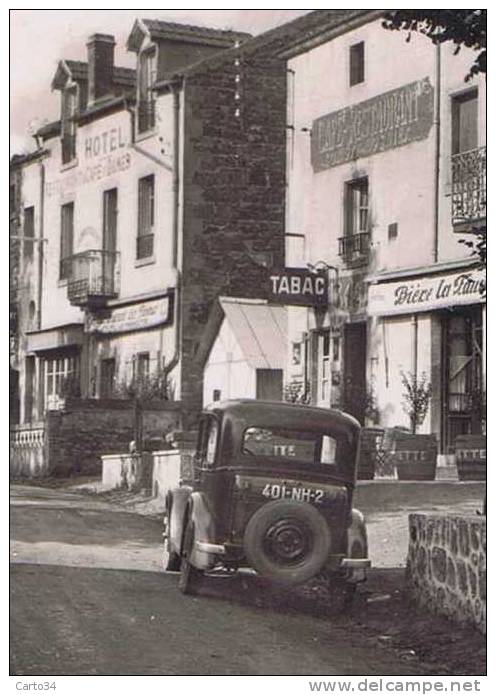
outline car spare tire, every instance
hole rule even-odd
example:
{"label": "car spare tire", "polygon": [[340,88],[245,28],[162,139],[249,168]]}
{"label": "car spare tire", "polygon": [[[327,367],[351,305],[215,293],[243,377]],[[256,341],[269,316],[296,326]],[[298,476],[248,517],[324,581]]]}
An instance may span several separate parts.
{"label": "car spare tire", "polygon": [[307,503],[290,500],[281,500],[267,503],[256,511],[247,524],[244,536],[244,548],[249,563],[260,575],[279,583],[287,585],[295,585],[306,581],[320,572],[329,557],[331,546],[331,532],[325,519],[316,508]]}

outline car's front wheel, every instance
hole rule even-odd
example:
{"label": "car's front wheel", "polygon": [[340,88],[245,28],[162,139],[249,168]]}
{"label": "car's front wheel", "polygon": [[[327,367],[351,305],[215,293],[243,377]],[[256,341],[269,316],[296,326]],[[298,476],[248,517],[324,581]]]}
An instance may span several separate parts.
{"label": "car's front wheel", "polygon": [[186,528],[182,554],[180,565],[180,570],[179,589],[183,594],[192,595],[198,593],[203,581],[203,571],[198,569],[191,564],[190,557],[194,536],[194,528],[192,522],[189,521]]}

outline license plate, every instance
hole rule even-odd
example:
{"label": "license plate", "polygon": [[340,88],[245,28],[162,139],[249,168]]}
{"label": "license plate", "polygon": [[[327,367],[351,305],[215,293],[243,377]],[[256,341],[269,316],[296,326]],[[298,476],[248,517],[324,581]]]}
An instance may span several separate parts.
{"label": "license plate", "polygon": [[323,489],[317,489],[307,488],[300,486],[288,486],[281,484],[266,484],[261,493],[265,497],[269,499],[286,499],[307,502],[319,503],[323,501],[325,494]]}

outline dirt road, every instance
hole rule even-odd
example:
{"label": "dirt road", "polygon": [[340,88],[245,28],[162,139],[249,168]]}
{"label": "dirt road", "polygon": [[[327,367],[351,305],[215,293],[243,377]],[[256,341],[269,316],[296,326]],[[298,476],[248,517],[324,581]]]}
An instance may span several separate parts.
{"label": "dirt road", "polygon": [[126,512],[84,495],[22,486],[12,489],[11,598],[11,672],[16,675],[109,674],[227,674],[426,675],[439,672],[439,667],[421,660],[409,649],[396,650],[365,626],[359,609],[350,616],[333,616],[318,592],[270,594],[255,581],[219,577],[208,579],[200,597],[182,596],[177,589],[177,575],[160,571],[161,521]]}

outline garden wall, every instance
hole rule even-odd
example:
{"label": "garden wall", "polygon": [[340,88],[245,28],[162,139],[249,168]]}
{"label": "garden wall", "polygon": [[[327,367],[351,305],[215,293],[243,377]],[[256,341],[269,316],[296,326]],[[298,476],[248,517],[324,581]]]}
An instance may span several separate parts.
{"label": "garden wall", "polygon": [[408,591],[415,601],[433,611],[447,616],[461,623],[473,623],[481,632],[486,633],[486,518],[482,516],[465,516],[425,514],[409,514],[409,532],[410,536],[406,575]]}

